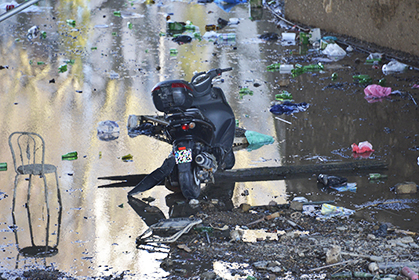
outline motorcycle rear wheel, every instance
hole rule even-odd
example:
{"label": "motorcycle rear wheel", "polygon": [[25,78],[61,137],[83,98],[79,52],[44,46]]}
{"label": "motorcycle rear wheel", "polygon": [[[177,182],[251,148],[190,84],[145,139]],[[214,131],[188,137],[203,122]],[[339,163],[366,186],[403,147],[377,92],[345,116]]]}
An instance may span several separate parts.
{"label": "motorcycle rear wheel", "polygon": [[197,172],[196,167],[195,167],[191,164],[186,164],[189,166],[182,166],[182,167],[178,169],[179,181],[180,188],[182,193],[185,198],[190,199],[195,199],[199,197],[201,190],[201,182],[198,178],[196,172]]}

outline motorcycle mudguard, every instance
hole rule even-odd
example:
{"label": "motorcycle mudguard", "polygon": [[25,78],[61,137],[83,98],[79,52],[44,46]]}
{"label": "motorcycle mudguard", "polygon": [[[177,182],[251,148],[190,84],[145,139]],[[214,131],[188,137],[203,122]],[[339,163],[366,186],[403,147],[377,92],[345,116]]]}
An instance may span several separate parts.
{"label": "motorcycle mudguard", "polygon": [[139,193],[146,191],[154,187],[155,186],[171,173],[176,164],[175,159],[173,155],[171,155],[163,162],[162,166],[158,168],[148,175],[131,190],[128,194],[128,196],[132,196]]}

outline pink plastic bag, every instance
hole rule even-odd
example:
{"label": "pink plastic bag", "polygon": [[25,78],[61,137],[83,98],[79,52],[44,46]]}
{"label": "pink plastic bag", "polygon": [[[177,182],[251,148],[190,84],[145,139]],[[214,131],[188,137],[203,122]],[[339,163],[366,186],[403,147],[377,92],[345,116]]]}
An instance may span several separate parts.
{"label": "pink plastic bag", "polygon": [[373,152],[374,150],[372,148],[372,144],[367,141],[362,141],[364,142],[360,142],[358,145],[354,143],[354,144],[351,145],[352,149],[352,150],[354,153],[358,153]]}
{"label": "pink plastic bag", "polygon": [[370,97],[379,98],[387,96],[391,94],[391,88],[389,87],[383,87],[379,85],[373,84],[372,85],[368,85],[364,90],[366,97]]}

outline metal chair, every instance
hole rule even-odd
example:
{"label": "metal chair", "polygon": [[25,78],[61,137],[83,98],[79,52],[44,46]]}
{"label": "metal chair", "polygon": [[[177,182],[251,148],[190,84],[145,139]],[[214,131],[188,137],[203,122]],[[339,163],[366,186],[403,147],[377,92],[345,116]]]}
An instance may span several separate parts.
{"label": "metal chair", "polygon": [[[28,256],[29,255],[42,257],[54,255],[57,251],[60,229],[62,210],[62,205],[56,166],[49,164],[45,164],[45,143],[43,139],[39,134],[30,132],[14,132],[9,137],[9,144],[13,159],[14,167],[16,174],[14,182],[14,191],[12,209],[12,213],[16,243],[20,254]],[[44,186],[46,210],[47,211],[46,220],[46,229],[45,245],[39,246],[35,245],[29,202],[31,193],[32,180],[34,175],[39,176],[43,179]],[[29,223],[29,227],[31,246],[20,249],[18,240],[16,219],[15,215],[16,195],[18,180],[20,175],[29,175],[26,206]],[[55,245],[49,247],[50,225],[50,210],[48,198],[48,192],[47,180],[45,174],[51,174],[55,172],[55,178],[57,191],[58,207],[58,225],[56,241]]]}

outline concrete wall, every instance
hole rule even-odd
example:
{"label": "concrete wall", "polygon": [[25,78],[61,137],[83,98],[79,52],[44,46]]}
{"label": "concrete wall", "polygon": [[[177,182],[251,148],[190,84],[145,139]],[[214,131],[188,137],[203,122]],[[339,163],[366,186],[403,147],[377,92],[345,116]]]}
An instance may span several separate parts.
{"label": "concrete wall", "polygon": [[313,27],[318,27],[326,31],[347,35],[382,46],[419,56],[419,0],[285,0],[285,16],[288,20],[301,23]]}

